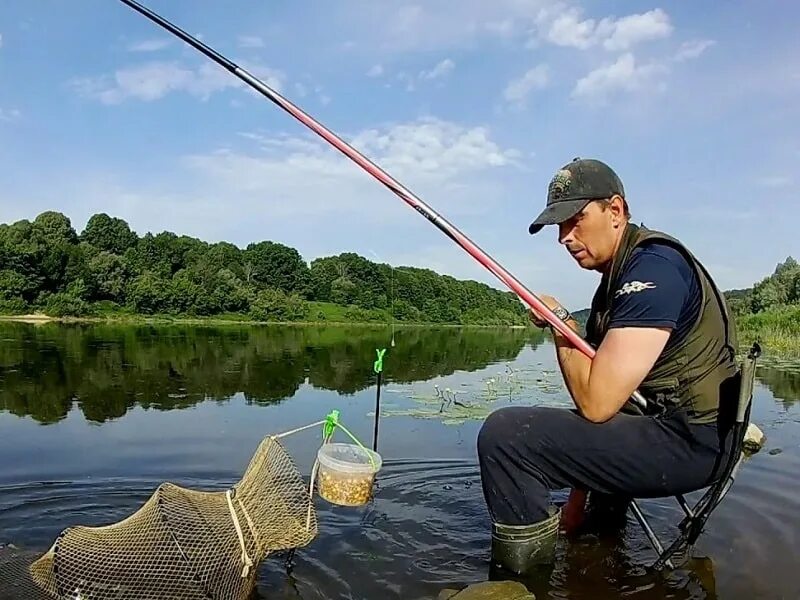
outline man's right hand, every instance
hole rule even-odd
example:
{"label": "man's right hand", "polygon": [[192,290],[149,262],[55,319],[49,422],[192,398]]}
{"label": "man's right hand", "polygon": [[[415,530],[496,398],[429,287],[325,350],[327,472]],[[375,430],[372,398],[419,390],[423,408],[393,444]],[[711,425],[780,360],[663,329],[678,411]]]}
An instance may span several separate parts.
{"label": "man's right hand", "polygon": [[[535,326],[542,328],[546,327],[550,324],[539,313],[532,308],[529,308],[529,315],[530,319]],[[554,297],[547,295],[540,295],[539,299],[545,306],[551,310],[555,310],[557,308],[562,306]]]}
{"label": "man's right hand", "polygon": [[529,309],[529,317],[531,321],[536,327],[543,328],[547,327],[550,324],[544,319],[533,309]]}

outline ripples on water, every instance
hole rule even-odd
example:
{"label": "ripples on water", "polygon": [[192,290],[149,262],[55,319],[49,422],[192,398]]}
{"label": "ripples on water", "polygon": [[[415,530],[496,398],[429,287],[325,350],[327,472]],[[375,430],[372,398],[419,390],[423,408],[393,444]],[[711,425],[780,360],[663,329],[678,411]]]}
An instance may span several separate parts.
{"label": "ripples on water", "polygon": [[[98,361],[82,358],[65,377],[55,377],[63,358],[43,369],[0,361],[0,391],[14,409],[53,425],[44,425],[0,411],[0,541],[43,553],[62,529],[72,525],[103,525],[119,521],[138,509],[164,480],[195,489],[221,490],[236,482],[262,435],[294,428],[338,407],[347,426],[364,440],[371,440],[371,421],[367,416],[375,396],[367,373],[358,372],[359,386],[345,390],[351,375],[330,369],[343,349],[335,343],[282,383],[291,402],[250,402],[248,396],[271,397],[260,377],[297,369],[298,353],[316,352],[297,342],[283,359],[280,351],[263,360],[264,344],[259,341],[258,357],[231,361],[215,340],[203,341],[215,351],[215,368],[200,368],[185,376],[194,360],[187,348],[200,346],[196,340],[180,349],[180,365],[168,354],[148,355],[146,368],[134,367],[138,358],[123,354],[125,366],[98,367]],[[282,555],[270,556],[263,567],[259,585],[262,598],[345,599],[434,599],[441,589],[487,580],[490,524],[483,500],[474,447],[479,420],[449,427],[436,420],[390,417],[381,422],[381,452],[385,458],[373,501],[363,508],[338,507],[316,498],[321,533],[310,545],[297,551],[293,570],[286,572]],[[796,399],[797,380],[768,370],[756,390],[754,418],[768,435],[768,446],[744,465],[736,485],[712,517],[691,561],[673,572],[652,575],[645,567],[655,555],[633,519],[619,538],[560,542],[554,570],[525,581],[540,599],[667,599],[800,598],[797,570],[800,559],[799,524],[800,429]],[[539,363],[552,367],[551,346],[512,349],[512,356],[488,358],[463,339],[456,345],[468,353],[460,357],[455,349],[438,376],[434,367],[412,366],[423,375],[406,374],[406,382],[393,381],[386,405],[438,384],[454,387],[493,376],[517,352],[513,367],[523,369]],[[198,397],[198,389],[243,385],[251,391],[216,402],[189,401],[170,410],[147,410],[122,396],[104,401],[102,389],[143,397],[164,384]],[[655,530],[667,542],[682,514],[673,499],[642,502]],[[293,435],[286,444],[303,474],[309,473],[318,439]],[[45,370],[53,386],[64,385],[65,391],[42,403],[36,386],[2,390],[3,375],[33,384]],[[74,402],[75,390],[92,396],[90,409]],[[244,377],[231,382],[205,381],[203,374]],[[228,354],[247,355],[247,351],[228,340]],[[92,362],[91,386],[79,365]],[[112,346],[94,338],[93,345],[101,354]],[[370,362],[374,353],[372,340],[362,352]],[[36,352],[38,342],[27,340],[28,352]],[[303,373],[317,379],[317,386],[302,380]],[[116,371],[134,369],[127,380]],[[158,346],[150,339],[148,352]],[[265,368],[261,360],[276,362]]]}
{"label": "ripples on water", "polygon": [[[434,598],[443,587],[458,587],[489,578],[487,537],[490,524],[483,504],[478,469],[470,460],[387,460],[377,485],[375,499],[363,509],[333,506],[317,498],[320,533],[311,545],[298,551],[291,572],[286,571],[281,554],[268,558],[262,572],[259,597],[319,599],[344,598]],[[755,470],[745,475],[712,519],[712,524],[699,547],[710,548],[713,559],[701,555],[667,576],[649,574],[643,565],[653,557],[648,543],[632,520],[620,540],[601,540],[591,537],[571,543],[560,542],[555,570],[525,582],[541,598],[665,598],[698,599],[741,596],[734,590],[751,590],[759,598],[789,598],[797,561],[796,498],[788,490],[800,461],[794,458],[789,464]],[[61,528],[71,525],[100,525],[116,522],[132,513],[148,499],[160,481],[115,479],[90,482],[51,482],[0,486],[0,520],[6,540],[24,540],[26,548],[46,549]],[[681,515],[669,501],[648,502],[647,510],[657,531],[666,531]],[[223,478],[184,480],[180,483],[196,489],[223,489],[236,479],[230,474]],[[721,571],[732,595],[720,595],[715,580]]]}

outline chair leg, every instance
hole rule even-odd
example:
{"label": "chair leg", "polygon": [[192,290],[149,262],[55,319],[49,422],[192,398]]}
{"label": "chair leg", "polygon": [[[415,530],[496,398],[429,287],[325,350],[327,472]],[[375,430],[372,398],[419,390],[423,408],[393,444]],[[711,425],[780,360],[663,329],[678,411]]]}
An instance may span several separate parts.
{"label": "chair leg", "polygon": [[686,514],[688,518],[692,518],[696,515],[685,499],[684,496],[679,494],[676,498],[678,502]]}
{"label": "chair leg", "polygon": [[678,536],[665,550],[661,544],[637,504],[633,502],[631,506],[634,514],[659,556],[652,566],[653,570],[661,570],[665,565],[672,569],[674,565],[671,558],[679,549],[691,547],[696,542],[713,510],[717,507],[730,489],[734,481],[734,476],[730,475],[724,483],[720,483],[708,489],[701,499],[696,503],[694,507],[690,507],[682,495],[677,495],[676,498],[686,514],[685,518],[678,524]]}
{"label": "chair leg", "polygon": [[[645,532],[651,544],[659,555],[659,562],[664,558],[664,549],[654,532],[647,521],[637,502],[634,499],[631,503],[631,508],[637,520]],[[671,570],[675,567],[668,556],[664,562]]]}

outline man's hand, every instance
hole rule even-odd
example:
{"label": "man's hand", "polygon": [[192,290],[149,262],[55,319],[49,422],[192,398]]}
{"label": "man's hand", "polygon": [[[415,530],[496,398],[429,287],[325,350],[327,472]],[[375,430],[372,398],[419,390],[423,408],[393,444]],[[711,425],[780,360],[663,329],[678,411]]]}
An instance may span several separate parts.
{"label": "man's hand", "polygon": [[[529,315],[530,319],[535,326],[542,328],[548,326],[548,321],[534,309],[530,308]],[[552,311],[562,305],[553,297],[546,295],[539,295],[538,297],[545,306],[546,306]]]}

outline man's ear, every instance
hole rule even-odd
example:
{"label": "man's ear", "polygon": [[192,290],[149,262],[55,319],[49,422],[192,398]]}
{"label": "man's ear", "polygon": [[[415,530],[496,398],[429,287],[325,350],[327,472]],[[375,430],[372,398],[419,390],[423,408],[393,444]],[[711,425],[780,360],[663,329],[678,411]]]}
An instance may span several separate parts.
{"label": "man's ear", "polygon": [[624,221],[625,213],[625,204],[623,198],[619,194],[615,194],[610,200],[609,208],[611,211],[615,227],[620,225]]}

